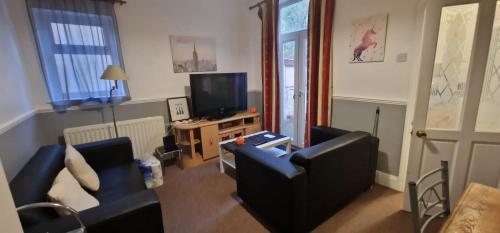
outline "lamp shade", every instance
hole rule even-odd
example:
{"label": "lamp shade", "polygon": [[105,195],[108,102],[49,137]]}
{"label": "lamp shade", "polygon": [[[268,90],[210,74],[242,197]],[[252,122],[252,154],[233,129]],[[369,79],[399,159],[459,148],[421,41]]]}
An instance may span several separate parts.
{"label": "lamp shade", "polygon": [[120,66],[116,65],[109,65],[103,73],[101,77],[102,80],[128,80],[128,78],[124,71],[122,70]]}

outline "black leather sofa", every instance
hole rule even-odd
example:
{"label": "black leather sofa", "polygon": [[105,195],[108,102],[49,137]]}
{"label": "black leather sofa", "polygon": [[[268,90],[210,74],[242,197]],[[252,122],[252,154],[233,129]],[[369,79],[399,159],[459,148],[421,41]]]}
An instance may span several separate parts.
{"label": "black leather sofa", "polygon": [[[154,191],[146,189],[141,172],[133,158],[132,146],[129,138],[119,138],[98,142],[78,145],[74,147],[85,157],[87,163],[97,172],[100,182],[100,189],[96,192],[88,192],[100,202],[99,206],[80,212],[80,216],[89,233],[132,232],[163,232],[162,214],[160,203]],[[48,201],[47,194],[56,176],[64,167],[65,147],[58,145],[41,147],[32,158],[10,183],[10,187],[16,206],[20,206],[31,203]],[[52,208],[27,210],[20,213],[20,218],[25,232],[66,232],[79,226],[77,221],[72,217],[59,217]]]}
{"label": "black leather sofa", "polygon": [[236,166],[237,194],[248,208],[258,216],[272,231],[283,232],[306,232],[310,231],[340,210],[359,194],[367,190],[374,184],[377,161],[379,139],[365,132],[351,132],[338,129],[323,127],[312,127],[311,132],[311,147],[299,150],[291,154],[278,158],[254,147],[247,145],[240,146],[235,152]]}

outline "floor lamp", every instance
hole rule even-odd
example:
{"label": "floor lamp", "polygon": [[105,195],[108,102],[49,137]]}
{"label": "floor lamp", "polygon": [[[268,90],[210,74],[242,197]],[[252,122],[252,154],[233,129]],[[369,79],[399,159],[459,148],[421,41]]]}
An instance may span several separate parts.
{"label": "floor lamp", "polygon": [[110,103],[111,108],[112,112],[113,122],[115,131],[115,135],[118,139],[118,131],[116,123],[115,113],[114,108],[114,104],[112,99],[113,95],[113,91],[117,90],[118,88],[118,81],[121,80],[128,80],[127,76],[120,66],[116,65],[109,65],[104,72],[101,77],[101,80],[109,80],[114,81],[114,85],[110,90],[110,95],[108,103]]}

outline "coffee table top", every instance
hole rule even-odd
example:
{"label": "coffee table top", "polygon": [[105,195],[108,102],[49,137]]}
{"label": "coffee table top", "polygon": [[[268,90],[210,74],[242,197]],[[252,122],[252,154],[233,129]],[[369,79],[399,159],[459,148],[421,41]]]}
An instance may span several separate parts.
{"label": "coffee table top", "polygon": [[[244,136],[245,140],[245,144],[254,146],[258,148],[267,148],[275,146],[277,142],[281,142],[290,140],[290,138],[286,136],[278,134],[273,133],[268,131],[262,131],[250,135]],[[221,147],[230,152],[234,152],[238,146],[235,141],[237,139],[232,139],[230,140],[224,141],[220,143]]]}
{"label": "coffee table top", "polygon": [[[291,147],[291,143],[292,139],[289,137],[277,134],[267,131],[263,131],[244,136],[245,140],[245,144],[250,144],[255,147],[266,151],[276,157],[279,157],[290,153]],[[236,167],[234,156],[226,156],[224,151],[232,152],[228,154],[234,153],[239,146],[235,144],[236,139],[231,139],[219,143],[219,153],[220,169],[221,173],[224,173],[224,163],[233,168],[237,168]],[[282,145],[287,145],[286,151],[284,151],[275,147]]]}

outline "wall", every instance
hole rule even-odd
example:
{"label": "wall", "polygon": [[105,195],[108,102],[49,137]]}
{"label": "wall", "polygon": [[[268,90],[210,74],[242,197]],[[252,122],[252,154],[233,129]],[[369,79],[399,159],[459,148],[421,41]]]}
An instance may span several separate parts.
{"label": "wall", "polygon": [[3,168],[2,162],[0,160],[0,206],[2,207],[2,211],[0,213],[0,232],[19,233],[23,232],[19,218],[16,211],[14,203]]}
{"label": "wall", "polygon": [[[217,54],[218,72],[248,72],[249,84],[249,106],[255,106],[260,110],[262,101],[260,91],[260,23],[255,12],[247,11],[253,0],[213,0],[209,1],[187,0],[150,0],[146,2],[138,0],[128,0],[126,5],[115,5],[125,67],[130,78],[129,87],[132,97],[132,102],[117,108],[117,119],[121,120],[158,115],[163,115],[169,123],[165,98],[188,95],[189,73],[174,74],[170,49],[169,35],[191,35],[217,38]],[[85,111],[73,110],[66,113],[54,113],[48,103],[48,97],[24,0],[2,0],[9,14],[2,14],[2,22],[10,22],[1,26],[0,39],[2,51],[8,51],[0,55],[1,70],[9,71],[7,76],[2,78],[0,87],[7,98],[0,98],[0,106],[2,110],[0,114],[0,157],[5,165],[7,177],[10,181],[40,146],[61,142],[60,138],[64,128],[84,125],[111,122],[111,114],[108,108]],[[19,102],[11,102],[11,96],[19,96]],[[20,141],[24,143],[23,147],[18,146]]]}
{"label": "wall", "polygon": [[[19,116],[23,116],[32,111],[30,91],[27,91],[26,74],[24,73],[22,64],[18,53],[18,49],[13,36],[12,24],[5,6],[5,1],[0,0],[0,52],[0,79],[3,83],[0,87],[0,129],[10,126],[19,119]],[[3,209],[0,213],[0,232],[7,232],[18,233],[22,232],[21,226],[9,188],[6,175],[3,166],[2,161],[0,161],[0,205]],[[3,157],[4,153],[3,149],[4,145],[0,144],[0,157]]]}
{"label": "wall", "polygon": [[10,179],[29,158],[38,145],[37,135],[34,131],[34,121],[29,121],[23,122],[22,126],[15,126],[17,124],[31,117],[34,113],[32,98],[28,77],[23,59],[20,55],[20,51],[21,45],[18,44],[13,23],[9,17],[11,12],[7,10],[6,2],[2,0],[0,4],[0,44],[0,71],[1,69],[0,78],[1,82],[0,89],[0,157],[7,170],[7,178]]}
{"label": "wall", "polygon": [[[408,99],[409,88],[412,67],[416,51],[414,52],[415,44],[416,7],[418,0],[407,0],[403,1],[397,0],[337,0],[336,5],[334,25],[334,45],[333,52],[334,56],[333,69],[334,88],[333,90],[334,96],[342,96],[401,101],[406,102]],[[352,52],[349,48],[349,42],[351,30],[351,21],[370,16],[384,13],[389,15],[386,44],[385,61],[381,62],[357,64],[349,64],[349,60],[352,56]],[[400,63],[396,63],[396,56],[400,53],[408,53],[408,62]]]}
{"label": "wall", "polygon": [[[406,153],[404,143],[408,135],[411,113],[407,113],[407,103],[410,97],[411,86],[417,54],[417,6],[420,0],[376,0],[337,0],[336,4],[334,24],[333,69],[333,103],[332,122],[335,127],[372,132],[374,121],[374,114],[376,107],[381,107],[379,133],[381,154],[379,155],[378,170],[396,177],[400,175],[401,161],[402,154]],[[352,21],[379,14],[389,14],[384,62],[350,64],[349,59],[353,57],[349,46]],[[407,62],[397,62],[396,56],[403,53],[407,53]]]}
{"label": "wall", "polygon": [[32,97],[28,89],[27,78],[18,50],[18,46],[15,40],[13,28],[8,12],[3,1],[0,4],[0,32],[0,60],[1,79],[4,85],[0,85],[0,107],[3,111],[0,111],[0,127],[14,121],[20,116],[32,111],[32,105],[31,101]]}
{"label": "wall", "polygon": [[[258,18],[248,11],[248,7],[251,3],[246,0],[213,0],[209,1],[187,0],[150,0],[146,1],[136,0],[128,0],[127,4],[115,6],[126,72],[129,76],[129,87],[132,99],[139,101],[187,95],[186,86],[189,86],[189,73],[174,74],[173,69],[169,35],[189,35],[216,38],[218,72],[248,72],[249,82],[249,91],[260,90],[260,70],[255,68],[260,67],[260,60],[251,59],[250,56],[260,57],[260,36],[253,33],[257,20],[249,24],[249,17]],[[16,39],[22,48],[20,52],[30,78],[29,83],[33,96],[34,106],[38,109],[52,109],[48,103],[48,97],[35,47],[32,30],[26,10],[25,1],[13,0],[6,0],[15,26]],[[259,44],[258,54],[249,46],[255,43]],[[249,29],[253,24],[254,28]]]}
{"label": "wall", "polygon": [[376,108],[380,108],[380,114],[378,126],[378,132],[377,136],[380,140],[379,145],[379,153],[377,166],[377,170],[391,175],[398,176],[400,167],[400,160],[403,140],[404,124],[406,112],[406,105],[402,104],[389,104],[381,102],[374,102],[365,100],[353,99],[355,100],[334,98],[333,103],[334,107],[333,112],[333,125],[336,127],[349,130],[359,130],[372,133],[374,128]]}

